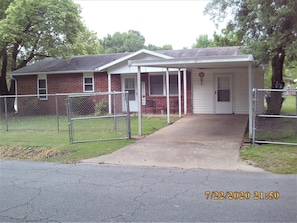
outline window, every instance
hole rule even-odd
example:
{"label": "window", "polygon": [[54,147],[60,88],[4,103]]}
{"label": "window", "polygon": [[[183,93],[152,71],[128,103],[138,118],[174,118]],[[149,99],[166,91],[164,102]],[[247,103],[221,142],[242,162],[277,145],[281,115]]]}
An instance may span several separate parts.
{"label": "window", "polygon": [[133,78],[126,78],[125,81],[125,91],[128,91],[128,97],[129,101],[134,101],[136,100],[135,93],[135,79]]}
{"label": "window", "polygon": [[[150,91],[150,95],[155,96],[162,96],[166,95],[166,86],[165,75],[153,75],[149,76],[149,81],[150,87],[149,85]],[[177,95],[178,93],[178,75],[169,75],[169,94],[172,95]]]}
{"label": "window", "polygon": [[177,95],[178,93],[178,75],[169,75],[169,94],[172,95]]}
{"label": "window", "polygon": [[153,75],[151,76],[150,77],[150,95],[164,95],[164,90],[163,92],[164,86],[164,80],[163,75]]}
{"label": "window", "polygon": [[83,92],[94,92],[94,78],[93,73],[85,73],[83,76]]}
{"label": "window", "polygon": [[38,91],[38,98],[41,100],[47,100],[47,76],[45,75],[38,75],[37,87]]}

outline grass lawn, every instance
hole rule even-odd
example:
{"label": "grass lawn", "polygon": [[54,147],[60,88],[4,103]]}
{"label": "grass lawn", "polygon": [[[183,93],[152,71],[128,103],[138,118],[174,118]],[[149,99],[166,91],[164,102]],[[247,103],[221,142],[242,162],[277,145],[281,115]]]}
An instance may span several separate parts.
{"label": "grass lawn", "polygon": [[280,145],[262,144],[263,145],[249,146],[243,148],[240,152],[240,156],[241,160],[245,161],[250,164],[254,166],[259,167],[269,172],[280,174],[297,174],[297,146]]}
{"label": "grass lawn", "polygon": [[[66,163],[71,163],[78,162],[79,160],[98,156],[111,153],[125,146],[135,142],[135,139],[127,140],[128,139],[118,140],[113,140],[93,142],[71,144],[69,141],[67,122],[67,118],[60,118],[60,132],[57,132],[57,123],[54,117],[36,117],[34,118],[16,118],[9,123],[9,131],[5,131],[4,124],[0,123],[1,127],[0,132],[0,157],[19,159],[32,159],[45,161],[52,161]],[[143,124],[143,135],[148,135],[166,126],[167,122],[166,116],[143,116],[142,122]],[[137,125],[138,116],[131,116],[131,128],[132,136],[137,134],[138,130]],[[172,121],[176,121],[178,117],[172,115]],[[91,128],[86,135],[92,134],[92,129]],[[81,133],[76,135],[80,137]]]}
{"label": "grass lawn", "polygon": [[297,114],[296,111],[296,96],[284,96],[284,100],[285,99],[282,106],[281,113],[284,114],[291,114],[295,115]]}

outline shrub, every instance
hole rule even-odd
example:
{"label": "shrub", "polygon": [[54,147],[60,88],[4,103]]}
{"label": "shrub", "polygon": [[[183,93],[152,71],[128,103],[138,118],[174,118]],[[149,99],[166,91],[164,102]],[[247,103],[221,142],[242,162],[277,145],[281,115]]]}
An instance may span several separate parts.
{"label": "shrub", "polygon": [[94,112],[94,106],[91,101],[90,101],[85,97],[75,97],[71,99],[71,109],[75,114],[80,115],[86,115],[90,114]]}
{"label": "shrub", "polygon": [[102,115],[107,113],[107,103],[105,99],[102,100],[97,103],[95,102],[97,101],[94,101],[95,107],[95,115]]}

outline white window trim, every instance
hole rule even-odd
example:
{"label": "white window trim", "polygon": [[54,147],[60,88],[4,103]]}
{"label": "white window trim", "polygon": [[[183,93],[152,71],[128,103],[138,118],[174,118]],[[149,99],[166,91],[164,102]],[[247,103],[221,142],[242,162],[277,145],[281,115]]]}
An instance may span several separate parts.
{"label": "white window trim", "polygon": [[[160,73],[156,74],[149,74],[149,79],[148,77],[149,85],[149,95],[153,97],[155,96],[156,97],[161,96],[165,96],[165,86],[166,88],[165,83],[165,75]],[[163,94],[158,94],[160,95],[155,94],[151,94],[151,88],[150,77],[152,76],[162,76],[163,78]]]}
{"label": "white window trim", "polygon": [[[166,96],[166,74],[160,73],[155,73],[153,74],[149,74],[148,82],[149,84],[149,96],[154,97]],[[161,76],[162,74],[163,80],[163,94],[157,95],[152,95],[151,92],[150,77],[151,76]],[[170,94],[170,96],[178,96],[178,92],[177,94]],[[178,74],[173,73],[171,74],[168,75],[177,75],[178,77]]]}
{"label": "white window trim", "polygon": [[[47,75],[48,74],[39,74],[37,80],[37,89],[38,99],[41,100],[48,100],[48,95],[47,97],[48,91]],[[44,94],[40,94],[40,92],[39,92],[41,89],[39,85],[39,80],[45,80],[45,90],[46,94],[45,92],[45,97],[40,97],[44,95]],[[42,90],[44,90],[43,87]]]}
{"label": "white window trim", "polygon": [[[94,92],[95,87],[94,80],[94,73],[83,73],[83,92]],[[92,85],[92,90],[85,90],[86,83],[85,82],[85,78],[92,78],[92,84],[87,83],[89,84],[87,85]]]}
{"label": "white window trim", "polygon": [[[175,94],[168,94],[171,96],[178,96],[178,80],[177,81],[177,93]],[[168,76],[173,75],[177,76],[177,78],[178,78],[178,74],[171,74]],[[170,85],[169,83],[169,87],[170,89]],[[169,79],[170,79],[170,78],[169,77]],[[165,87],[166,89],[166,86]]]}

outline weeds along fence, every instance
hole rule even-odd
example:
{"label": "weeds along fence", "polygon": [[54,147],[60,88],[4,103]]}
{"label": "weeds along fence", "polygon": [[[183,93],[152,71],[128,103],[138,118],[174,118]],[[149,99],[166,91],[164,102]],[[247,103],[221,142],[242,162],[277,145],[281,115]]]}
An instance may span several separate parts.
{"label": "weeds along fence", "polygon": [[257,143],[262,144],[267,143],[272,144],[297,145],[297,98],[296,89],[289,90],[267,89],[253,89],[253,143]]}
{"label": "weeds along fence", "polygon": [[45,137],[51,132],[57,132],[57,134],[64,134],[69,135],[69,139],[71,143],[78,142],[117,139],[127,138],[131,137],[129,108],[127,96],[127,92],[114,92],[110,93],[74,94],[59,94],[37,95],[12,95],[0,96],[0,131],[13,131],[17,133],[19,131],[31,133],[37,132],[44,132]]}

